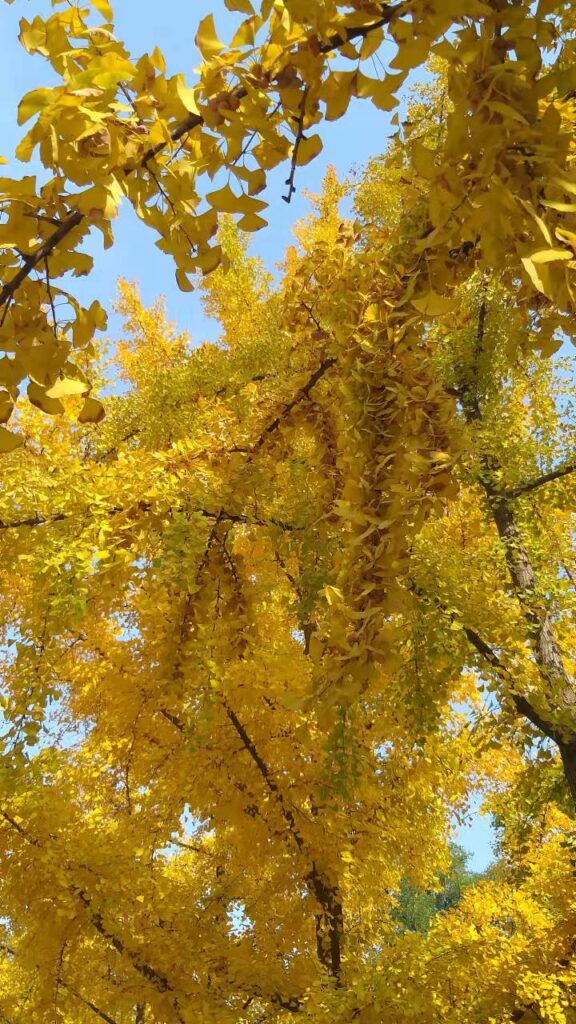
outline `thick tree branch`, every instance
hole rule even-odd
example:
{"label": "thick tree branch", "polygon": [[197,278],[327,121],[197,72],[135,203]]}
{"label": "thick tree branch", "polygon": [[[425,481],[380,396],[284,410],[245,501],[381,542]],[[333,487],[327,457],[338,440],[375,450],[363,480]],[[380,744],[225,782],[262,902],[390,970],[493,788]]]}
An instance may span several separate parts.
{"label": "thick tree branch", "polygon": [[[226,521],[263,527],[274,526],[285,531],[291,531],[299,528],[294,525],[273,517],[268,519],[253,517],[244,513],[235,513],[222,510],[218,512],[202,508],[187,508],[187,506],[178,506],[170,511],[186,511],[192,514],[196,514],[208,519]],[[38,515],[8,522],[0,521],[0,531],[13,529],[42,527],[61,522],[81,516],[88,516],[92,514],[90,508],[79,512],[65,513],[61,512],[46,516]],[[129,512],[131,508],[115,506],[106,510],[108,515],[113,516]],[[140,501],[133,509],[145,513],[151,511],[153,507],[150,502]]]}
{"label": "thick tree branch", "polygon": [[[492,517],[504,549],[506,563],[515,594],[524,615],[535,659],[547,692],[548,699],[552,702],[560,700],[564,711],[569,708],[573,710],[576,703],[576,687],[566,668],[555,633],[552,616],[545,599],[539,593],[537,574],[524,542],[513,506],[513,499],[501,482],[501,466],[493,456],[483,453],[478,481],[483,488]],[[571,730],[554,728],[537,716],[538,724],[533,716],[535,712],[530,705],[524,705],[520,697],[520,704],[516,702],[517,709],[541,729],[545,725],[545,733],[559,745],[565,776],[576,811],[576,722]],[[482,422],[482,411],[478,381],[479,360],[482,352],[487,324],[488,307],[485,287],[479,311],[475,350],[474,380],[465,381],[460,390],[463,412],[468,423]]]}
{"label": "thick tree branch", "polygon": [[305,384],[275,418],[265,429],[257,441],[248,452],[253,455],[261,449],[271,434],[275,432],[296,407],[308,398],[313,389],[325,375],[336,364],[336,359],[331,357],[324,360],[316,370],[311,375]]}

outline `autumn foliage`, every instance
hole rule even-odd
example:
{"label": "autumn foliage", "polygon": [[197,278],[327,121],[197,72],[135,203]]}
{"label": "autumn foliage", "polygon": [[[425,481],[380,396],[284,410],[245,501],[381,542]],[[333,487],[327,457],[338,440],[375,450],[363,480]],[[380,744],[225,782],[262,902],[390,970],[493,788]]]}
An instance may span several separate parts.
{"label": "autumn foliage", "polygon": [[[0,1019],[7,1024],[153,1024],[306,1022],[424,1024],[573,1024],[576,1020],[576,733],[574,533],[576,411],[573,403],[574,270],[576,266],[576,19],[571,5],[553,0],[405,0],[397,3],[224,0],[239,22],[230,44],[220,42],[211,16],[197,28],[202,64],[196,84],[167,75],[162,51],[134,57],[116,37],[107,0],[22,18],[21,44],[51,64],[50,84],[22,97],[20,160],[39,152],[46,176],[2,180],[0,328],[0,614],[2,673],[0,809]],[[220,324],[219,343],[196,346],[170,323],[162,302],[144,309],[136,285],[121,281],[118,304],[125,328],[111,356],[97,338],[106,321],[96,297],[87,309],[75,298],[73,277],[93,267],[81,246],[94,228],[113,246],[113,222],[122,199],[130,202],[175,266],[180,288],[201,287],[205,308]],[[353,96],[391,113],[396,131],[386,151],[352,181],[329,172],[276,281],[249,252],[246,235],[265,224],[267,173],[285,162],[288,200],[322,146],[322,122],[344,116]],[[453,862],[452,831],[478,801],[497,824],[494,868],[442,901]],[[406,926],[406,892],[430,896],[425,925]],[[409,93],[411,70],[427,70]]]}

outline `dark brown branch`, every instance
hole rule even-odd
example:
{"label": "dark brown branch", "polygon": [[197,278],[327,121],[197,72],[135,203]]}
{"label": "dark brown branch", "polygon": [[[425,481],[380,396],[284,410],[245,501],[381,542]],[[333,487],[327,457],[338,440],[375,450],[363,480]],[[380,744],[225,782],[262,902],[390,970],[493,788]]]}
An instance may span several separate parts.
{"label": "dark brown branch", "polygon": [[[514,592],[523,613],[535,659],[542,679],[548,689],[550,699],[561,695],[562,708],[574,710],[576,702],[576,687],[566,668],[555,632],[552,615],[545,598],[539,592],[536,570],[525,546],[510,495],[500,481],[502,467],[494,457],[483,452],[480,457],[481,467],[478,480],[484,491],[492,518],[503,546],[505,559]],[[561,754],[565,777],[576,811],[576,723],[569,731],[564,728],[556,729],[543,721],[529,705],[524,705],[521,697],[516,703],[518,710],[541,729],[546,724],[545,733],[557,743]],[[466,421],[470,423],[483,420],[478,385],[479,360],[482,353],[487,317],[486,283],[478,321],[475,360],[475,380],[466,382],[462,388],[462,405]]]}
{"label": "dark brown branch", "polygon": [[397,17],[401,17],[407,5],[402,2],[394,6],[386,4],[382,5],[382,14],[379,19],[364,26],[360,26],[346,31],[346,38],[338,33],[332,36],[327,43],[322,45],[321,50],[322,53],[327,53],[357,39],[364,39],[372,32],[389,24]]}
{"label": "dark brown branch", "polygon": [[110,943],[115,950],[130,961],[135,970],[159,992],[163,994],[172,994],[173,1003],[177,1011],[177,1017],[179,1024],[184,1024],[179,1012],[177,1002],[174,995],[174,989],[164,974],[156,970],[135,951],[127,948],[122,940],[107,928],[99,911],[93,910],[91,898],[82,890],[73,890],[86,910],[93,926],[100,936]]}
{"label": "dark brown branch", "polygon": [[298,164],[298,155],[301,144],[304,138],[304,125],[306,110],[306,104],[309,88],[305,88],[302,98],[300,111],[297,124],[295,141],[292,154],[290,172],[288,177],[285,182],[288,187],[287,195],[281,197],[287,204],[291,203],[292,196],[296,190],[294,183]]}
{"label": "dark brown branch", "polygon": [[576,471],[576,463],[570,463],[570,464],[545,474],[535,479],[513,489],[505,491],[504,497],[508,500],[513,500],[525,494],[529,493],[546,484],[562,478]]}
{"label": "dark brown branch", "polygon": [[[338,980],[341,969],[341,950],[344,924],[342,906],[337,889],[326,881],[314,861],[306,878],[308,888],[322,908],[322,913],[316,916],[316,928],[317,952],[319,960],[329,973]],[[223,706],[230,721],[258,770],[270,793],[275,797],[290,834],[299,852],[305,854],[305,843],[292,812],[285,802],[282,794],[268,766],[259,753],[254,743],[236,714],[227,702],[223,699]]]}
{"label": "dark brown branch", "polygon": [[43,242],[35,252],[26,256],[22,266],[13,279],[5,284],[0,292],[0,307],[11,300],[17,290],[35,268],[45,261],[64,238],[83,221],[85,215],[78,211],[73,211],[60,223],[58,228],[48,239]]}
{"label": "dark brown branch", "polygon": [[269,436],[277,430],[284,419],[286,419],[297,406],[307,399],[311,391],[330,369],[337,363],[335,358],[330,357],[324,360],[321,364],[312,374],[306,383],[289,403],[285,406],[281,412],[265,429],[253,447],[249,450],[250,454],[254,454],[262,448]]}
{"label": "dark brown branch", "polygon": [[[541,717],[526,697],[512,690],[510,695],[519,713],[530,721],[532,725],[553,741],[560,745],[562,741],[560,736],[551,724]],[[508,682],[513,682],[512,674],[506,667],[493,649],[471,628],[464,626],[463,630],[468,640],[483,658]]]}
{"label": "dark brown branch", "polygon": [[118,1024],[118,1022],[105,1011],[101,1010],[98,1006],[88,999],[87,999],[61,978],[60,985],[65,988],[84,1005],[89,1008],[92,1012],[107,1024]]}
{"label": "dark brown branch", "polygon": [[[192,514],[196,514],[208,519],[233,522],[263,527],[274,526],[286,531],[291,531],[297,529],[294,525],[273,517],[267,519],[252,517],[247,514],[222,511],[218,512],[200,508],[187,509],[183,506],[174,509],[171,511],[188,511]],[[79,515],[86,516],[90,514],[90,509],[75,513],[58,513],[48,516],[37,515],[10,522],[0,521],[0,531],[11,529],[43,527],[74,518]],[[135,510],[146,513],[152,510],[152,504],[142,500],[135,506]],[[107,515],[116,516],[131,509],[117,506],[107,510]]]}
{"label": "dark brown branch", "polygon": [[40,841],[33,836],[31,836],[6,810],[1,810],[0,815],[20,836],[24,840],[31,845],[39,848],[41,845]]}

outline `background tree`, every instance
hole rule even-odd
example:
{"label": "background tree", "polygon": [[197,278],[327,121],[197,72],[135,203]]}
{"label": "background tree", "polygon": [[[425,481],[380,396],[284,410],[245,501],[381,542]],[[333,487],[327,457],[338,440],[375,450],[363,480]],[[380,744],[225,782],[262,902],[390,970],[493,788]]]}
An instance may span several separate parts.
{"label": "background tree", "polygon": [[460,903],[467,888],[479,881],[480,873],[472,871],[468,868],[469,855],[464,849],[455,843],[450,843],[451,862],[446,872],[438,875],[438,890],[424,890],[416,888],[408,879],[402,879],[397,906],[392,913],[400,928],[414,932],[428,933],[436,914],[447,912]]}

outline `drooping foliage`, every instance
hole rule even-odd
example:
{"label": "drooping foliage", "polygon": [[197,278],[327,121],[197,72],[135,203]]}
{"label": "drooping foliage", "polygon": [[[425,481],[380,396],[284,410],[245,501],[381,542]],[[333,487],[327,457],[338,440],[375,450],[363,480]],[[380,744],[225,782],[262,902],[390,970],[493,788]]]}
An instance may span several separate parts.
{"label": "drooping foliage", "polygon": [[[66,1022],[186,1022],[197,1018],[254,1021],[294,1017],[379,1020],[384,1013],[407,1022],[521,1019],[535,1008],[546,1020],[570,1020],[574,929],[572,665],[573,637],[573,415],[566,367],[542,359],[501,282],[482,274],[459,290],[457,314],[440,317],[423,345],[389,352],[381,341],[380,264],[388,245],[385,218],[363,222],[362,210],[396,173],[395,155],[372,168],[356,190],[357,221],[348,223],[338,216],[339,185],[331,175],[276,288],[226,224],[220,238],[235,273],[216,272],[206,280],[206,307],[223,322],[221,344],[195,347],[167,323],[162,305],[143,310],[133,287],[123,284],[119,304],[127,326],[115,360],[124,385],[99,427],[74,424],[80,398],[67,398],[63,417],[22,410],[23,447],[5,458],[1,514],[4,707],[1,899],[5,924],[2,1012],[11,1022],[52,1020],[55,1006]],[[440,893],[450,869],[452,824],[480,794],[500,825],[499,866],[421,930],[398,927],[405,887]],[[449,473],[447,443],[459,458]]]}
{"label": "drooping foliage", "polygon": [[[218,42],[208,18],[197,36],[204,62],[197,87],[165,78],[160,51],[133,62],[112,33],[109,5],[98,0],[91,14],[71,5],[22,25],[24,46],[49,57],[63,84],[26,97],[21,113],[38,116],[20,155],[36,144],[52,178],[44,185],[6,182],[5,231],[20,239],[4,250],[6,421],[22,379],[32,401],[20,403],[0,464],[0,620],[2,631],[2,748],[0,784],[0,1013],[9,1023],[126,1024],[316,1021],[413,1024],[529,1021],[574,1022],[576,735],[574,675],[574,415],[571,359],[551,356],[571,334],[572,12],[566,3],[263,3],[260,15],[244,0],[226,3],[248,16],[229,51]],[[122,283],[118,302],[126,327],[114,355],[113,377],[123,384],[102,410],[93,393],[109,372],[90,337],[103,318],[96,306],[60,327],[52,317],[59,275],[88,268],[77,247],[93,225],[111,242],[110,221],[123,194],[155,230],[183,276],[203,269],[206,310],[222,325],[219,343],[199,345],[169,324],[162,303],[144,310],[133,285]],[[294,169],[317,151],[311,124],[344,113],[351,95],[369,96],[381,107],[433,48],[432,79],[411,102],[407,125],[348,192],[354,208],[349,219],[338,208],[344,189],[332,172],[276,283],[246,249],[244,232],[256,228],[266,170],[285,157]],[[495,869],[442,905],[454,824],[480,799],[499,827]],[[441,910],[426,928],[398,927],[405,887],[438,894]],[[393,73],[370,83],[357,64],[393,38]],[[248,186],[241,199],[224,183],[207,193],[202,179],[223,169]],[[96,11],[106,27],[90,28]]]}

